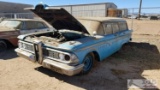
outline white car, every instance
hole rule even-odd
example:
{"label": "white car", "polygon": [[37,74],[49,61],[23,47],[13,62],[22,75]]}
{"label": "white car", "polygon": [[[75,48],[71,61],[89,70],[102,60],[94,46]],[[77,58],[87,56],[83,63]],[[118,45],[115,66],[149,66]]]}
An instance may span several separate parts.
{"label": "white car", "polygon": [[50,28],[44,21],[31,19],[6,19],[4,20],[0,23],[0,52],[7,49],[10,46],[17,46],[18,42],[17,36],[24,34],[27,34],[37,32],[51,31],[50,30],[52,31],[54,29],[50,29]]}
{"label": "white car", "polygon": [[137,16],[129,16],[131,17],[127,17],[130,19],[137,19]]}

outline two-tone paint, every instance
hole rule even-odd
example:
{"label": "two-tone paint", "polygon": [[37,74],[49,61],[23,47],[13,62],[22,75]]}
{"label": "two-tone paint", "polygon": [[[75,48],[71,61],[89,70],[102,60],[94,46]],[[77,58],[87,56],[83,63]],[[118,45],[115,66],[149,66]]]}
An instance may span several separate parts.
{"label": "two-tone paint", "polygon": [[[128,43],[131,39],[131,35],[132,31],[128,30],[127,23],[126,21],[120,18],[100,17],[79,18],[77,19],[75,18],[66,11],[63,9],[49,9],[49,7],[48,6],[46,10],[43,5],[38,5],[35,9],[31,9],[31,10],[42,18],[55,28],[58,32],[64,31],[68,32],[79,32],[82,34],[86,35],[85,37],[77,39],[61,42],[57,42],[59,44],[56,45],[47,43],[47,42],[43,43],[43,40],[38,39],[34,38],[33,39],[31,38],[32,34],[24,35],[19,36],[19,40],[25,43],[26,42],[35,45],[34,48],[35,52],[31,53],[24,49],[18,48],[17,47],[16,51],[18,55],[28,59],[31,60],[39,62],[43,66],[57,72],[71,76],[77,74],[81,72],[86,72],[90,70],[92,66],[93,63],[91,59],[101,61],[103,60],[117,51],[126,43]],[[116,24],[118,29],[117,30],[119,31],[114,31],[114,30],[113,26],[110,33],[109,34],[105,26],[107,24]],[[51,53],[51,56],[46,56],[42,53],[46,50],[58,53],[58,58],[53,56],[56,53]],[[43,33],[34,33],[33,36],[39,38],[39,37],[53,32],[45,32]],[[61,54],[65,54],[70,56],[70,60],[65,60],[67,61],[61,59]],[[125,29],[120,30],[120,26],[121,27],[119,23],[123,23],[122,22],[124,23]],[[52,38],[56,38],[54,37],[49,37]],[[53,42],[51,43],[57,43]]]}

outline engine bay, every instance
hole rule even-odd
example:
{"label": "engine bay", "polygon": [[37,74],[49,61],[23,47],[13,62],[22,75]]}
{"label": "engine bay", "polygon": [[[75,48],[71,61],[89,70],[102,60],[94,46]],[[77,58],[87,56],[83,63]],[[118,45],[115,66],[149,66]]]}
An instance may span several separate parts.
{"label": "engine bay", "polygon": [[85,34],[84,34],[81,32],[69,30],[60,30],[56,31],[47,33],[39,34],[35,35],[35,34],[30,35],[27,37],[26,38],[27,41],[32,42],[35,40],[37,40],[41,41],[46,44],[58,45],[59,43],[63,43],[67,41],[70,41],[86,37],[87,36],[89,35]]}

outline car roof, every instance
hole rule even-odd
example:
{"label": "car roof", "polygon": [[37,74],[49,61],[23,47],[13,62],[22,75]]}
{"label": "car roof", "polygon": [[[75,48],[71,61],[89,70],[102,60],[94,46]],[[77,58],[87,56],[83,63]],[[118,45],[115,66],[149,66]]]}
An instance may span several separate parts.
{"label": "car roof", "polygon": [[121,18],[111,17],[77,17],[78,20],[83,20],[96,21],[101,22],[114,21],[125,21],[125,20]]}

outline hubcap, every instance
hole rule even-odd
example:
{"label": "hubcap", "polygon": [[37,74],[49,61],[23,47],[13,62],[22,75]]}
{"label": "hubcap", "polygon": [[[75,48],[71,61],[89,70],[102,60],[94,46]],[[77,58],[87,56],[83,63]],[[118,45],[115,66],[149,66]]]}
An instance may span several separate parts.
{"label": "hubcap", "polygon": [[87,56],[84,61],[84,71],[87,71],[91,68],[92,64],[92,57],[91,56]]}

